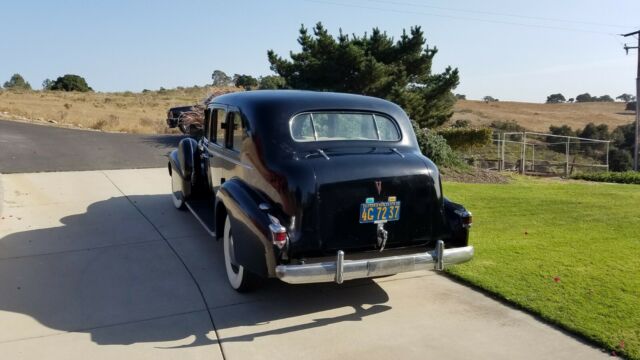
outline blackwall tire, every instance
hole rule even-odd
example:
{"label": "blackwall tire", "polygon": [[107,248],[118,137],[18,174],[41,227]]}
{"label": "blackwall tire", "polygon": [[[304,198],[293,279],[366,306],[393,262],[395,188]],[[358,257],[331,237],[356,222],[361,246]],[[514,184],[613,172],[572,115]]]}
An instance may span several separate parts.
{"label": "blackwall tire", "polygon": [[231,253],[233,250],[233,237],[230,219],[228,215],[225,220],[223,236],[224,257],[227,276],[229,283],[233,289],[239,292],[244,292],[249,291],[255,287],[255,280],[254,276],[240,265],[233,265],[231,262]]}

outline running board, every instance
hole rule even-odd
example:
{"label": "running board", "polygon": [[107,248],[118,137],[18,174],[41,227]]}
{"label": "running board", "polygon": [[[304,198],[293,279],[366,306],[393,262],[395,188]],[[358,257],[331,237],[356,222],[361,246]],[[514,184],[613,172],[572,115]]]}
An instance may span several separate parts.
{"label": "running board", "polygon": [[215,215],[212,204],[208,201],[204,200],[199,200],[197,201],[186,201],[185,204],[188,209],[195,217],[208,233],[212,237],[216,238],[215,225]]}

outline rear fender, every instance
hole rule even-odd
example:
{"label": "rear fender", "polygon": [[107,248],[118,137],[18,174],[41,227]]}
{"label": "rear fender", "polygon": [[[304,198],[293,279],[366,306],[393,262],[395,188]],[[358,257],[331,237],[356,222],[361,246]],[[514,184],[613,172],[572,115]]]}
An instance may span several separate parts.
{"label": "rear fender", "polygon": [[445,239],[444,238],[447,247],[463,247],[468,245],[469,232],[471,225],[470,221],[471,219],[471,213],[466,210],[462,205],[452,202],[446,198],[444,198],[444,212],[448,233]]}
{"label": "rear fender", "polygon": [[[199,159],[198,153],[198,144],[194,139],[186,138],[179,142],[177,149],[172,151],[169,156],[169,172],[171,176],[173,172],[176,172],[182,181],[174,185],[182,190],[184,197],[187,198],[192,194],[196,177],[196,163]],[[177,179],[173,181],[178,181]]]}
{"label": "rear fender", "polygon": [[[264,198],[238,179],[234,178],[225,182],[219,189],[216,195],[216,209],[219,209],[218,204],[222,202],[229,216],[233,233],[235,262],[251,272],[262,277],[275,277],[276,252],[270,238],[269,226],[270,220],[266,212],[258,207],[260,203],[265,202]],[[223,224],[219,218],[215,229],[223,229]]]}

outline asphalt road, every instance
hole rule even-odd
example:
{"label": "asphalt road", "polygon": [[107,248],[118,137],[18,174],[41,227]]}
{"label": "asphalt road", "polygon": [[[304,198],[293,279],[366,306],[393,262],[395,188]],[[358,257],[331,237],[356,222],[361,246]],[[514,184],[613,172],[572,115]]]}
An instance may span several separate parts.
{"label": "asphalt road", "polygon": [[0,120],[0,173],[14,173],[60,171],[101,170],[164,167],[167,163],[167,154],[175,147],[182,136],[178,135],[145,135],[121,134],[62,128],[4,120]]}

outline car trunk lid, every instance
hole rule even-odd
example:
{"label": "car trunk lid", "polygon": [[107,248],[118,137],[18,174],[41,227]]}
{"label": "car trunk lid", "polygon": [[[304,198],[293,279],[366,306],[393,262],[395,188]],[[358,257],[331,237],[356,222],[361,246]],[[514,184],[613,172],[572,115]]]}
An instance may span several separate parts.
{"label": "car trunk lid", "polygon": [[[317,181],[317,240],[323,253],[330,253],[339,250],[351,251],[378,249],[382,247],[393,248],[425,244],[431,241],[437,225],[429,219],[441,219],[441,197],[438,176],[417,155],[410,153],[402,154],[394,149],[380,148],[356,149],[325,149],[322,154],[308,156],[307,160],[312,162]],[[366,203],[395,202],[400,202],[399,219],[395,221],[382,221],[367,223],[361,223],[361,206]],[[386,233],[386,243],[382,245],[379,233],[380,226]]]}

